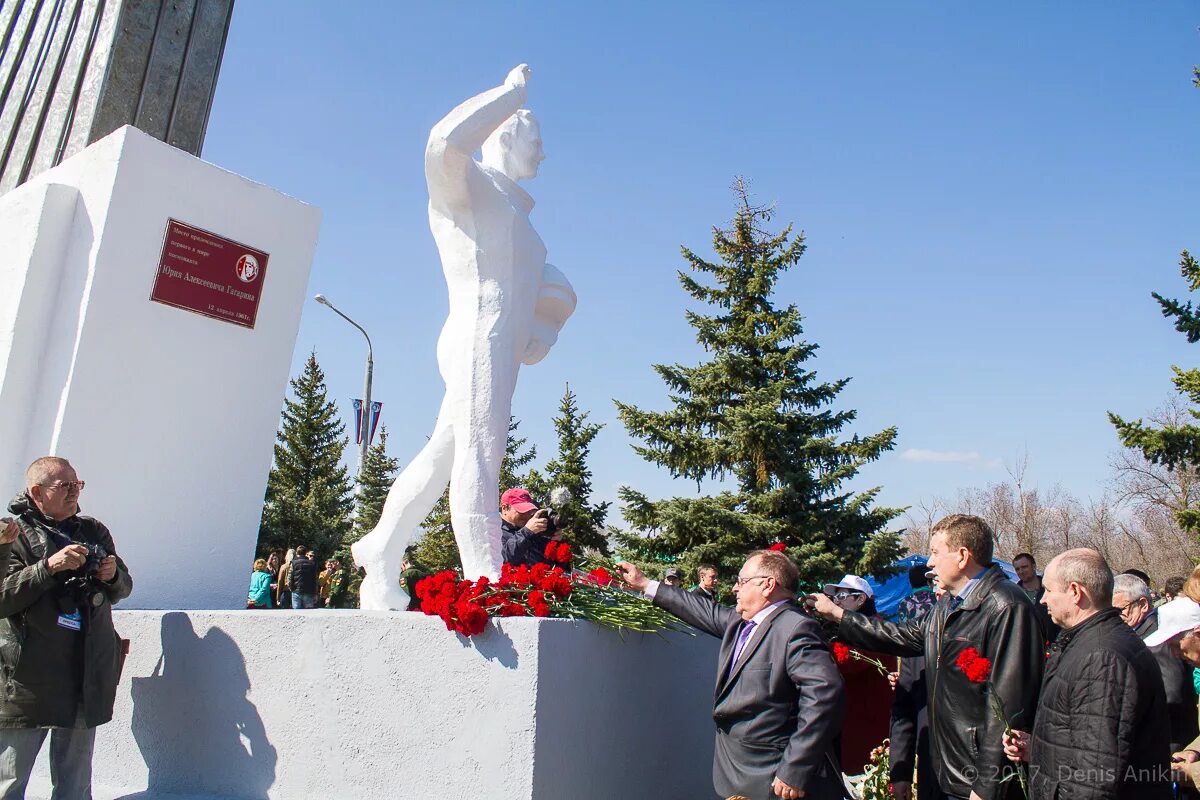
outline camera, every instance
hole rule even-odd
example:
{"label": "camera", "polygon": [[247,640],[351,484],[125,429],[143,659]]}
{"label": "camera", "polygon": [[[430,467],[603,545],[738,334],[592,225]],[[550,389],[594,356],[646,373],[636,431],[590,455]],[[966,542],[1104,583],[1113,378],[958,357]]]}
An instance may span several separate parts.
{"label": "camera", "polygon": [[105,594],[102,584],[97,576],[101,567],[101,563],[109,554],[102,545],[79,542],[71,542],[86,547],[87,554],[83,565],[73,571],[61,573],[64,577],[57,596],[58,606],[63,613],[71,613],[83,607],[98,607],[104,602]]}
{"label": "camera", "polygon": [[554,534],[558,530],[560,521],[560,514],[555,509],[547,507],[541,509],[537,512],[537,516],[545,518],[548,524],[545,535],[549,536]]}

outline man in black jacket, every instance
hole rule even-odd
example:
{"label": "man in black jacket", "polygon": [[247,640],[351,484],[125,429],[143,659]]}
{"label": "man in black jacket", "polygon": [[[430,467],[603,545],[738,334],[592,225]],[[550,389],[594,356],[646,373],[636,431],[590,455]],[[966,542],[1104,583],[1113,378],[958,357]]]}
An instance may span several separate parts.
{"label": "man in black jacket", "polygon": [[[992,562],[993,533],[987,523],[978,517],[956,514],[944,518],[932,527],[929,564],[946,592],[928,615],[901,625],[841,609],[823,594],[809,595],[809,603],[820,616],[839,622],[838,637],[848,644],[904,657],[924,655],[929,688],[928,713],[932,750],[941,789],[951,797],[992,800],[1020,794],[1003,750],[1003,722],[996,719],[989,694],[1001,699],[1009,721],[1033,720],[1045,657],[1041,628],[1027,595]],[[985,683],[972,683],[956,663],[970,647],[991,662],[990,679]]]}
{"label": "man in black jacket", "polygon": [[696,587],[692,588],[692,593],[698,596],[709,600],[715,602],[717,601],[716,589],[718,580],[718,572],[714,565],[707,563],[703,563],[698,566],[697,571],[698,582]]}
{"label": "man in black jacket", "polygon": [[[1171,652],[1167,643],[1148,647],[1157,662],[1163,678],[1170,732],[1170,745],[1172,753],[1182,750],[1200,734],[1197,717],[1197,695],[1193,679],[1193,668]],[[1112,603],[1123,620],[1144,642],[1159,629],[1159,611],[1152,606],[1150,587],[1141,578],[1128,572],[1115,576]]]}
{"label": "man in black jacket", "polygon": [[131,594],[132,582],[105,526],[93,518],[79,515],[78,498],[84,485],[66,459],[49,457],[36,460],[26,471],[26,490],[8,505],[20,534],[11,545],[3,544],[12,527],[0,539],[0,560],[6,563],[0,594],[0,665],[5,681],[0,697],[0,797],[22,797],[33,765],[48,732],[51,737],[50,763],[55,798],[90,798],[92,752],[96,727],[111,720],[123,649],[112,624],[111,605]]}
{"label": "man in black jacket", "polygon": [[312,551],[303,546],[298,546],[290,567],[289,582],[293,609],[309,609],[316,608],[318,603],[318,582],[317,567],[315,562],[312,558]]}
{"label": "man in black jacket", "polygon": [[550,542],[558,538],[558,531],[550,532],[550,521],[548,516],[540,513],[529,492],[525,488],[515,487],[507,490],[502,494],[500,507],[503,562],[514,566],[526,565],[531,567],[539,563],[555,564],[554,560],[545,556],[545,549]]}
{"label": "man in black jacket", "polygon": [[1029,800],[1052,800],[1059,798],[1134,800],[1166,800],[1172,796],[1165,695],[1161,675],[1153,655],[1111,605],[1113,574],[1101,554],[1091,549],[1074,549],[1059,555],[1046,567],[1044,603],[1062,632],[1051,649],[1044,677],[1039,708],[1031,736],[1019,730],[1006,740],[1006,750],[1012,759],[1029,761]]}

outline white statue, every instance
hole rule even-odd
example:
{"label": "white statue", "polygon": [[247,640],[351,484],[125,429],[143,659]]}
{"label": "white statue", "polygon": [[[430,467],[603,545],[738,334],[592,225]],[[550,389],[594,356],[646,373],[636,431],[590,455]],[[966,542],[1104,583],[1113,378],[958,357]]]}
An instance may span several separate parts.
{"label": "white statue", "polygon": [[[534,364],[544,358],[576,305],[576,295],[563,273],[545,261],[546,248],[527,218],[535,202],[516,182],[535,177],[544,157],[538,122],[523,106],[530,69],[522,64],[510,72],[503,85],[461,103],[431,130],[425,157],[430,226],[438,248],[449,291],[449,315],[438,341],[437,356],[446,391],[433,434],[423,449],[395,479],[376,528],[352,547],[355,561],[367,569],[359,592],[363,609],[404,609],[409,599],[398,584],[404,550],[449,481],[451,517],[466,577],[498,578],[501,561],[498,473],[505,451],[512,399],[520,364]],[[482,162],[475,162],[473,153],[482,149]]]}

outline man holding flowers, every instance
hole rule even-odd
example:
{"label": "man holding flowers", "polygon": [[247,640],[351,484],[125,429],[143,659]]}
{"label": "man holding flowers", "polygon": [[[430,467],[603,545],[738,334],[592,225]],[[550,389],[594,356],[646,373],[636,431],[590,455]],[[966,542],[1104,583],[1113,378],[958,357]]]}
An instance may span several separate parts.
{"label": "man holding flowers", "polygon": [[[898,656],[925,656],[928,685],[928,715],[932,753],[941,787],[950,797],[977,800],[998,800],[1021,792],[1012,767],[1004,755],[1002,735],[1007,723],[996,718],[993,707],[1003,706],[1010,722],[1028,725],[1034,715],[1044,661],[1044,643],[1035,610],[1025,592],[992,563],[993,532],[984,520],[971,515],[948,515],[933,526],[928,565],[946,591],[929,614],[901,625],[840,608],[824,594],[810,595],[809,602],[818,615],[839,623],[837,637],[850,644]],[[969,648],[990,662],[990,680],[974,683],[955,662]]]}
{"label": "man holding flowers", "polygon": [[1171,797],[1169,726],[1164,685],[1156,658],[1112,605],[1114,577],[1103,557],[1092,549],[1073,549],[1060,554],[1046,567],[1042,600],[1055,624],[1062,628],[1047,660],[1038,713],[1030,735],[1017,729],[1005,736],[1007,754],[1015,761],[1029,761],[1029,796],[1035,800],[1059,798],[1124,798],[1128,800],[1165,800]]}
{"label": "man holding flowers", "polygon": [[834,741],[841,728],[845,702],[843,683],[817,622],[802,612],[796,601],[799,572],[787,554],[769,549],[753,552],[742,567],[733,586],[737,608],[725,606],[679,588],[647,579],[636,566],[625,562],[618,564],[624,584],[652,598],[653,603],[706,633],[722,639],[713,716],[717,728],[712,782],[721,799],[737,794],[753,800],[814,800],[840,800],[844,795]]}

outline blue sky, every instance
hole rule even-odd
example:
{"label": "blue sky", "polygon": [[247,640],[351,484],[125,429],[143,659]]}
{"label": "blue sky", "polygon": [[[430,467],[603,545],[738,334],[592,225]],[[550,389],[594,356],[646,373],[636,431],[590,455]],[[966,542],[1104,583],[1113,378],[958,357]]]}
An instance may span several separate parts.
{"label": "blue sky", "polygon": [[[392,453],[406,462],[430,433],[442,393],[433,348],[447,309],[444,284],[427,221],[422,155],[429,128],[459,101],[502,82],[512,65],[527,61],[533,70],[528,103],[540,119],[548,159],[528,188],[538,202],[532,216],[554,262],[571,278],[581,302],[548,359],[522,372],[513,408],[543,461],[553,454],[552,417],[567,381],[603,429],[592,451],[597,494],[610,500],[623,482],[659,496],[697,491],[638,459],[615,415],[612,399],[664,409],[667,393],[649,366],[656,362],[695,363],[701,355],[683,315],[680,244],[708,254],[712,228],[733,215],[732,177],[747,176],[757,201],[777,203],[778,219],[806,232],[809,248],[799,267],[781,282],[778,301],[800,307],[821,378],[854,377],[838,405],[858,409],[860,433],[899,426],[897,450],[864,470],[856,486],[882,485],[881,501],[902,506],[1005,478],[1004,464],[1027,450],[1034,483],[1060,483],[1082,498],[1100,496],[1117,443],[1104,411],[1140,416],[1168,399],[1170,363],[1193,364],[1195,354],[1158,314],[1149,292],[1183,293],[1176,266],[1180,249],[1200,250],[1195,198],[1200,91],[1190,86],[1191,65],[1200,60],[1200,7],[1187,2],[950,4],[940,3],[339,3],[256,0],[236,4],[203,158],[321,207],[324,214],[311,285],[371,331],[376,353],[375,398],[383,400]],[[310,300],[298,336],[293,373],[314,348],[341,407],[360,393],[365,348],[358,332]]]}

